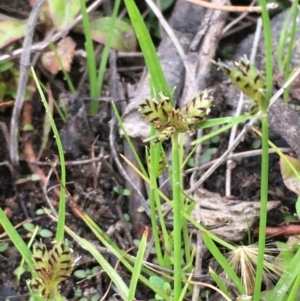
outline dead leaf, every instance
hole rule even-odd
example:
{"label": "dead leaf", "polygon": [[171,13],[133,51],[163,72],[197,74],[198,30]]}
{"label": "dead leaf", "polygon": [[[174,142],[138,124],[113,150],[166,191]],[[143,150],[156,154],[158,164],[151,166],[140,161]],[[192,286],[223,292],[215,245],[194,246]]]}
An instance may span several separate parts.
{"label": "dead leaf", "polygon": [[[71,70],[71,66],[75,52],[76,44],[70,37],[67,37],[63,39],[56,45],[57,52],[59,56],[64,69],[68,72]],[[53,50],[48,52],[44,53],[42,57],[42,63],[45,68],[52,74],[57,74],[61,69],[58,59],[55,54]]]}
{"label": "dead leaf", "polygon": [[[280,165],[281,173],[284,183],[288,189],[289,189],[295,193],[299,196],[300,194],[300,180],[289,165],[284,159],[280,157]],[[297,159],[287,155],[285,155],[285,157],[292,165],[299,174],[300,174],[300,161]]]}
{"label": "dead leaf", "polygon": [[[193,195],[194,200],[199,203],[200,207],[201,223],[213,233],[225,241],[236,242],[243,240],[248,230],[259,217],[260,207],[260,201],[254,201],[230,200],[216,193],[213,193],[203,189],[197,189]],[[267,208],[268,211],[277,207],[282,203],[279,201],[268,201]],[[163,205],[164,210],[170,206],[167,203]],[[196,218],[194,210],[191,214],[192,218]]]}

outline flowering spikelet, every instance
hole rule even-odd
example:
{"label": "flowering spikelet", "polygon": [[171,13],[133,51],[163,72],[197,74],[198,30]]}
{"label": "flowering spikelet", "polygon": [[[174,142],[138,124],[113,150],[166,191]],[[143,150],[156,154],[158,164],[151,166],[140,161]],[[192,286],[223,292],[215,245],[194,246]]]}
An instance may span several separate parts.
{"label": "flowering spikelet", "polygon": [[153,124],[158,132],[156,139],[161,141],[167,139],[176,132],[179,133],[187,132],[189,134],[193,134],[198,128],[200,122],[206,119],[206,117],[210,111],[210,107],[213,99],[210,95],[210,90],[204,90],[198,94],[181,109],[174,108],[171,103],[170,99],[161,93],[160,93],[158,98],[148,99],[142,104],[140,106],[139,110],[149,122]]}
{"label": "flowering spikelet", "polygon": [[35,261],[34,269],[37,275],[34,279],[30,281],[30,285],[33,290],[38,292],[40,296],[44,298],[44,300],[49,300],[53,299],[57,292],[57,287],[59,283],[68,278],[69,278],[73,269],[73,262],[70,250],[68,244],[65,242],[58,243],[54,245],[51,251],[49,252],[44,244],[36,242],[33,247],[33,257]]}
{"label": "flowering spikelet", "polygon": [[144,103],[140,105],[139,110],[149,122],[153,124],[157,127],[159,128],[163,128],[168,122],[170,113],[172,110],[172,105],[168,97],[166,97],[163,93],[159,93],[159,94],[158,98],[146,99]]}
{"label": "flowering spikelet", "polygon": [[249,97],[257,103],[260,109],[262,108],[262,105],[265,98],[266,82],[263,72],[258,70],[254,65],[250,63],[246,56],[244,56],[238,61],[234,62],[235,67],[231,67],[224,63],[220,62],[214,62],[218,67],[221,70],[228,76],[237,87]]}
{"label": "flowering spikelet", "polygon": [[196,94],[196,96],[183,107],[181,111],[186,120],[186,121],[191,128],[198,125],[200,122],[204,120],[209,113],[210,112],[210,108],[212,104],[213,98],[210,93],[210,89],[206,89]]}

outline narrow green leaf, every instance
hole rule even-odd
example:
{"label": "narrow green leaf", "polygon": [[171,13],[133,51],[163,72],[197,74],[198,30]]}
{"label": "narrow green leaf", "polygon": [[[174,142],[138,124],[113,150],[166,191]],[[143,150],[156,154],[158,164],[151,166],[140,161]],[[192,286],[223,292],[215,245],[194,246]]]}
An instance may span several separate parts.
{"label": "narrow green leaf", "polygon": [[167,96],[172,97],[165,77],[155,48],[150,36],[149,32],[144,22],[144,20],[139,11],[134,1],[132,0],[124,0],[126,6],[133,26],[139,42],[141,48],[150,74],[152,83],[154,88],[156,92],[164,92]]}
{"label": "narrow green leaf", "polygon": [[[93,42],[91,37],[91,33],[89,17],[87,13],[86,6],[86,4],[84,0],[80,0],[81,9],[82,17],[82,22],[84,30],[85,42],[85,48],[87,55],[87,61],[88,73],[90,88],[90,96],[91,98],[98,97],[97,92],[98,94],[97,79],[96,59]],[[99,103],[92,100],[91,105],[91,113],[94,114],[97,112]]]}
{"label": "narrow green leaf", "polygon": [[1,207],[0,208],[0,223],[3,228],[13,243],[14,245],[18,250],[20,254],[24,257],[28,264],[30,268],[32,267],[34,263],[31,252],[27,246],[22,238],[13,226],[3,211]]}
{"label": "narrow green leaf", "polygon": [[[191,145],[195,145],[200,143],[213,137],[220,134],[225,131],[228,130],[237,124],[238,124],[243,121],[245,121],[250,117],[244,116],[238,116],[241,118],[234,118],[232,119],[233,121],[222,127],[213,131],[210,133],[192,142]],[[209,124],[210,125],[214,123],[215,122],[208,123],[207,124],[206,121],[202,124],[201,122],[200,126],[201,130],[203,128],[207,128]],[[227,122],[225,119],[223,121]],[[223,123],[225,122],[220,121]],[[221,124],[220,122],[219,124]]]}
{"label": "narrow green leaf", "polygon": [[147,245],[147,242],[148,230],[145,230],[141,239],[139,247],[134,266],[134,269],[133,267],[134,272],[132,275],[129,288],[128,296],[127,300],[130,301],[134,299],[136,291],[137,285],[141,271],[143,264],[143,260]]}
{"label": "narrow green leaf", "polygon": [[224,270],[228,276],[233,282],[236,286],[240,294],[245,294],[245,289],[241,281],[233,269],[230,265],[228,261],[219,250],[218,248],[210,237],[207,233],[202,233],[203,240],[205,244],[215,259],[220,265]]}
{"label": "narrow green leaf", "polygon": [[255,118],[258,116],[242,115],[240,116],[234,116],[215,118],[210,118],[206,120],[201,123],[201,129],[209,128],[212,127],[220,125],[226,123],[232,123],[236,124],[244,122],[247,120],[252,120],[250,119]]}
{"label": "narrow green leaf", "polygon": [[77,237],[76,238],[80,243],[97,261],[101,267],[105,270],[109,277],[113,282],[115,284],[119,291],[120,296],[125,300],[128,300],[128,287],[120,276],[118,272],[110,264],[90,242],[78,236],[72,231],[69,228],[69,233],[71,233],[73,237]]}
{"label": "narrow green leaf", "polygon": [[[110,24],[108,30],[109,34],[106,40],[105,46],[104,47],[100,64],[98,68],[98,72],[96,86],[96,95],[99,96],[101,95],[103,86],[104,76],[109,56],[111,44],[113,38],[112,37],[115,27],[115,25],[117,21],[117,17],[119,10],[121,0],[116,0],[114,4],[112,15],[110,19]],[[90,113],[94,114],[98,113],[99,102],[95,101],[91,101]]]}
{"label": "narrow green leaf", "polygon": [[294,282],[299,274],[300,274],[300,250],[299,248],[297,252],[295,255],[288,266],[287,267],[285,272],[279,280],[273,289],[271,293],[267,296],[266,301],[281,301],[286,300],[287,297],[291,287]]}
{"label": "narrow green leaf", "polygon": [[300,214],[300,197],[298,197],[296,203],[295,207],[296,209],[296,213],[299,218]]}
{"label": "narrow green leaf", "polygon": [[65,214],[66,208],[66,199],[65,197],[66,193],[65,189],[66,177],[66,170],[64,153],[62,144],[59,133],[52,115],[49,106],[42,89],[33,67],[32,66],[31,71],[34,79],[38,90],[41,97],[41,100],[48,116],[55,139],[59,154],[59,158],[61,165],[61,177],[60,179],[62,184],[60,189],[60,193],[59,212],[57,228],[56,233],[56,242],[62,242],[64,239]]}
{"label": "narrow green leaf", "polygon": [[[117,246],[101,228],[87,215],[82,212],[82,218],[85,223],[89,227],[99,240],[112,254],[116,256],[125,267],[132,273],[134,273],[132,264],[133,258],[117,247]],[[157,288],[153,285],[141,274],[139,274],[139,278],[144,284],[155,292],[160,294],[167,301],[168,297],[161,289]],[[82,238],[78,237],[72,230],[67,227],[65,227],[68,234],[76,240],[80,240],[80,243]],[[105,266],[102,266],[104,269],[105,271]]]}
{"label": "narrow green leaf", "polygon": [[209,269],[209,273],[213,279],[216,283],[217,285],[224,294],[229,297],[231,296],[227,288],[226,287],[226,286],[222,280],[216,272],[210,267]]}

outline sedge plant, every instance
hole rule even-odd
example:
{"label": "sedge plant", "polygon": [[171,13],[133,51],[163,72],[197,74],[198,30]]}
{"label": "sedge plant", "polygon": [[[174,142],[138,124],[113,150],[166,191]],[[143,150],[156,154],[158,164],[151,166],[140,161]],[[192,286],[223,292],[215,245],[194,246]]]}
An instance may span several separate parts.
{"label": "sedge plant", "polygon": [[[183,184],[182,169],[188,160],[183,158],[183,148],[182,137],[184,133],[193,133],[199,128],[213,127],[215,125],[228,124],[201,138],[201,142],[221,133],[234,125],[254,117],[250,116],[229,117],[205,120],[213,100],[208,90],[200,91],[183,109],[174,109],[172,94],[168,86],[153,44],[143,20],[133,0],[124,0],[149,70],[152,96],[140,106],[140,111],[152,125],[149,153],[148,157],[150,169],[146,170],[137,155],[124,129],[125,136],[138,162],[140,174],[150,186],[150,212],[154,239],[159,265],[163,267],[173,268],[171,294],[157,287],[149,279],[155,273],[143,266],[143,256],[145,251],[147,232],[143,237],[136,257],[134,258],[118,248],[105,233],[83,212],[77,209],[80,216],[103,245],[107,247],[134,276],[128,287],[113,268],[89,242],[72,232],[65,224],[65,186],[66,178],[63,151],[55,123],[49,114],[49,118],[55,136],[62,168],[61,173],[61,194],[58,217],[51,217],[58,222],[55,244],[50,252],[40,243],[35,244],[33,254],[12,226],[0,209],[0,219],[6,231],[31,268],[33,279],[31,287],[39,292],[35,300],[62,299],[57,290],[57,285],[71,273],[73,264],[68,245],[64,241],[64,231],[68,232],[81,245],[90,252],[107,273],[119,290],[124,300],[130,300],[134,298],[138,280],[142,282],[165,300],[184,300],[188,285],[183,286],[183,280],[189,281],[183,273],[183,253],[187,267],[192,262],[193,254],[189,247],[186,222],[190,221],[202,232],[205,244],[236,286],[241,296],[249,293],[244,282],[240,278],[230,262],[220,251],[216,244],[220,244],[237,254],[238,248],[219,239],[191,218],[189,214],[194,204],[187,205]],[[251,300],[259,301],[265,264],[265,235],[267,206],[268,176],[268,130],[267,117],[268,101],[271,95],[272,75],[272,65],[270,25],[264,1],[261,0],[266,48],[266,78],[244,59],[238,62],[235,70],[219,62],[219,67],[249,96],[253,98],[261,112],[255,117],[260,117],[262,122],[262,135],[261,208],[258,251],[255,258],[256,270],[252,275],[254,283],[254,294]],[[300,254],[298,250],[267,300],[283,300],[285,293],[280,294],[275,290],[287,286],[292,289],[288,300],[292,300],[300,280],[298,276],[300,268],[298,263]],[[172,147],[172,167],[169,166],[172,190],[172,201],[159,190],[156,181],[165,165],[163,143],[166,139],[170,139]],[[97,73],[91,37],[86,36],[91,88],[91,96],[95,97],[99,92],[97,84],[101,83],[107,58],[104,58],[97,78]],[[159,206],[162,198],[173,207],[174,213],[173,222],[175,227],[170,235],[167,229]],[[82,12],[84,17],[85,34],[89,35],[88,19],[84,12],[85,2],[81,1]],[[52,272],[53,261],[59,261],[66,271],[65,275],[60,274],[56,267]],[[220,277],[213,276],[225,295],[229,294]],[[157,212],[163,235],[162,241],[157,229],[158,225],[156,221]],[[247,78],[243,78],[241,87],[237,78],[246,72]],[[119,1],[117,1],[114,10],[114,18],[118,10]],[[47,112],[49,111],[46,100],[42,97]],[[47,280],[50,269],[53,277]],[[106,55],[108,55],[109,41],[106,46]],[[184,251],[182,251],[182,236],[184,240]],[[96,113],[97,108],[93,106],[91,110]],[[32,71],[38,85],[38,81]],[[38,88],[42,96],[42,90]]]}
{"label": "sedge plant", "polygon": [[[278,50],[277,59],[279,71],[284,74],[284,81],[286,82],[291,75],[292,71],[291,68],[291,64],[294,50],[296,43],[300,42],[295,40],[296,31],[299,31],[299,28],[297,28],[297,20],[299,13],[299,5],[298,7],[299,1],[297,0],[293,2],[293,3],[287,14],[280,33],[278,44]],[[288,87],[284,92],[284,100],[288,102],[289,91]]]}
{"label": "sedge plant", "polygon": [[[255,118],[260,118],[262,125],[262,150],[261,189],[261,202],[259,239],[258,248],[254,259],[255,263],[251,268],[256,270],[252,275],[253,280],[252,285],[254,293],[253,297],[247,296],[254,300],[259,300],[261,292],[261,285],[263,278],[265,267],[270,265],[265,261],[265,255],[266,243],[265,236],[267,209],[268,181],[268,129],[267,112],[271,93],[273,69],[271,46],[271,35],[269,17],[264,3],[262,3],[263,10],[262,14],[264,25],[264,30],[266,50],[266,77],[246,60],[248,59],[243,58],[236,64],[237,70],[229,68],[223,64],[218,64],[221,69],[225,72],[242,91],[255,101],[259,113],[255,114]],[[182,203],[179,186],[181,182],[180,173],[177,163],[178,155],[180,158],[180,145],[178,145],[178,137],[175,130],[169,127],[168,122],[173,119],[175,114],[171,113],[169,109],[164,107],[164,100],[169,97],[157,92],[152,105],[148,99],[141,107],[141,111],[148,120],[153,123],[158,133],[156,139],[160,142],[162,138],[167,138],[171,136],[172,152],[172,171],[171,175],[172,181],[174,207]],[[181,205],[181,209],[174,208],[174,235],[181,237],[182,233],[180,227],[176,228],[176,220],[180,221],[179,212],[183,213],[183,208]],[[214,244],[211,244],[211,234],[204,234],[203,238],[210,251],[215,250],[213,252],[218,259],[222,258]],[[238,287],[241,294],[247,292],[245,287],[236,276],[236,273],[233,271],[231,278]],[[165,119],[163,122],[156,116],[152,115],[154,109],[162,109]],[[174,299],[178,298],[176,287],[180,290],[181,286],[179,278],[174,280]],[[226,260],[222,260],[227,273],[232,269]],[[132,9],[132,3],[128,0],[127,5],[128,10]],[[147,55],[149,55],[149,50],[143,52],[147,61]],[[152,165],[156,166],[153,162],[157,162],[153,154]],[[138,36],[140,43],[147,43],[141,39],[143,38]],[[152,76],[151,70],[151,66],[148,66],[150,75]],[[134,11],[132,18],[137,19]],[[179,202],[175,204],[177,194]],[[155,91],[162,91],[154,86]],[[203,127],[210,121],[203,122]],[[206,140],[204,136],[200,141]],[[185,222],[181,219],[181,225]],[[232,124],[228,124],[229,129]],[[174,244],[174,254],[176,253]],[[150,157],[151,155],[151,146],[150,148]],[[176,274],[175,277],[181,277]],[[151,141],[153,137],[148,140]],[[187,215],[184,216],[189,219]],[[143,51],[143,45],[141,47]],[[153,82],[151,77],[151,83]],[[199,141],[193,142],[198,143]]]}
{"label": "sedge plant", "polygon": [[[65,197],[65,191],[62,185],[61,189],[59,206],[58,221],[56,235],[56,239],[52,249],[49,252],[44,244],[39,243],[35,243],[32,252],[23,239],[14,228],[0,207],[0,221],[5,231],[12,241],[26,262],[29,270],[32,274],[32,278],[29,282],[29,287],[31,288],[34,300],[63,300],[63,299],[58,290],[58,284],[62,281],[69,277],[73,267],[73,261],[68,244],[64,239],[65,215],[66,200]],[[50,122],[55,135],[57,146],[58,144],[59,155],[61,166],[61,179],[62,183],[66,183],[66,175],[63,149],[55,123],[51,115],[49,114]],[[37,80],[34,70],[32,69],[33,76],[37,85],[47,112],[49,112],[49,108],[44,96],[42,89]]]}
{"label": "sedge plant", "polygon": [[[182,158],[180,156],[180,145],[178,144],[180,132],[185,132],[192,131],[193,127],[190,116],[184,116],[182,111],[173,109],[171,97],[166,91],[165,80],[160,68],[153,69],[158,63],[156,53],[151,51],[153,47],[149,41],[149,36],[146,30],[143,31],[143,23],[138,11],[133,1],[127,0],[125,2],[143,52],[150,76],[152,85],[155,92],[154,98],[147,100],[140,108],[141,112],[155,128],[157,132],[155,137],[156,143],[171,137],[172,151],[172,170],[171,175],[173,196],[174,224],[173,238],[174,242],[173,246],[174,286],[173,296],[174,300],[179,300],[182,287],[181,261],[182,256],[181,249],[182,225],[186,224],[182,214],[184,210],[183,205],[183,192],[181,168]],[[260,106],[266,113],[267,105],[263,105],[263,100],[266,95],[261,92],[264,88],[265,82],[260,81],[261,85],[254,94],[260,98]],[[266,198],[267,184],[262,191],[263,212],[262,215],[266,216]],[[263,186],[267,181],[267,177],[266,170],[268,170],[266,157],[263,171],[264,175]],[[151,154],[152,147],[150,143],[150,156],[155,159],[151,163],[154,165],[157,156]],[[207,100],[206,104],[202,108],[208,109],[210,101]],[[197,117],[201,118],[201,112],[197,111]],[[264,125],[264,133],[269,136]],[[151,179],[152,172],[150,174],[151,188],[153,183]],[[263,225],[265,220],[265,216],[261,220]],[[197,108],[196,102],[191,101]],[[263,252],[263,243],[260,247]],[[157,195],[155,187],[153,192]],[[200,93],[208,93],[206,90]],[[157,152],[161,152],[160,148],[158,148]],[[156,248],[161,248],[157,244]],[[241,293],[244,291],[241,287]],[[159,76],[156,75],[159,71]],[[197,125],[199,125],[199,118],[198,121]],[[196,113],[193,117],[195,119]],[[202,94],[198,97],[201,98]]]}
{"label": "sedge plant", "polygon": [[[262,158],[261,181],[261,200],[260,217],[259,232],[258,255],[255,261],[257,266],[253,279],[255,278],[254,293],[250,300],[260,300],[261,294],[261,285],[264,274],[265,276],[264,268],[266,265],[264,258],[266,250],[265,234],[266,225],[268,185],[268,143],[272,144],[268,139],[268,124],[267,115],[272,85],[272,73],[273,73],[271,33],[268,14],[263,3],[262,5],[263,9],[262,15],[264,24],[264,29],[266,56],[266,79],[263,75],[256,72],[250,76],[252,66],[244,67],[246,66],[242,60],[236,63],[237,71],[222,64],[218,64],[221,69],[229,76],[235,85],[256,102],[260,111],[259,118],[260,116],[262,127]],[[264,300],[282,300],[288,296],[288,300],[293,300],[298,287],[299,280],[295,271],[291,276],[291,265],[298,256],[298,251],[292,260],[287,264],[287,268],[281,271],[282,276],[271,293],[266,296]],[[292,53],[290,46],[287,56],[288,63],[285,67],[286,72],[289,72],[290,61]],[[289,34],[294,37],[294,26]],[[289,45],[293,45],[293,40],[292,38]],[[298,270],[298,266],[294,266],[294,268]],[[254,271],[254,267],[248,269]],[[290,275],[290,279],[287,279],[287,275]],[[291,11],[299,9],[292,8]],[[271,146],[276,149],[274,145]],[[249,275],[246,277],[249,279]]]}
{"label": "sedge plant", "polygon": [[[268,176],[268,126],[267,115],[268,105],[271,93],[272,79],[272,69],[271,40],[269,19],[266,10],[263,11],[265,41],[267,52],[266,77],[244,58],[236,63],[236,70],[221,63],[216,63],[243,92],[253,99],[259,112],[254,116],[262,121],[262,148],[261,193],[260,227],[258,247],[235,247],[217,238],[191,218],[185,211],[183,203],[181,168],[179,162],[183,163],[180,150],[182,145],[178,144],[180,133],[195,130],[190,122],[189,116],[182,116],[182,111],[174,109],[169,95],[161,89],[164,84],[164,78],[159,69],[152,70],[157,62],[156,54],[151,52],[152,47],[147,34],[140,25],[142,21],[137,10],[132,1],[127,0],[126,4],[140,43],[149,71],[153,93],[153,97],[145,101],[141,106],[140,111],[153,126],[150,138],[150,154],[151,170],[149,170],[149,178],[140,164],[140,169],[144,171],[140,175],[150,184],[150,198],[154,193],[156,201],[159,196],[164,198],[159,190],[157,191],[156,181],[160,167],[161,141],[171,138],[172,152],[172,166],[170,176],[172,181],[174,216],[173,247],[172,254],[173,258],[172,265],[174,269],[174,285],[172,300],[180,300],[184,297],[180,293],[182,286],[181,280],[185,277],[177,271],[182,268],[182,263],[175,261],[182,258],[181,246],[178,239],[182,237],[182,227],[187,219],[202,231],[205,244],[236,286],[241,294],[240,300],[259,300],[261,293],[261,283],[266,274],[265,269],[269,269],[273,273],[277,274],[284,272],[275,269],[267,260],[265,253],[266,247],[265,235],[267,208]],[[236,272],[232,266],[237,262],[235,258],[240,258],[241,265],[251,264],[251,288],[247,287],[246,274],[241,282],[237,274],[245,272]],[[225,258],[216,246],[215,241],[233,251],[234,262]],[[213,123],[220,124],[226,122],[219,119],[200,122],[197,126],[204,128]],[[227,121],[228,125],[220,129],[219,133],[231,127],[234,122],[234,118]],[[239,119],[238,123],[253,118],[248,116],[244,119]],[[158,71],[163,81],[158,82],[154,80],[158,78]],[[157,209],[155,207],[151,211],[151,220]],[[282,283],[286,279],[284,275],[278,283]],[[208,91],[202,91],[198,96],[206,93]],[[204,141],[208,137],[204,136],[200,141]],[[155,247],[161,249],[160,242]],[[296,278],[293,287],[299,282]],[[164,258],[162,251],[160,258]],[[247,295],[254,293],[253,297]],[[197,117],[201,116],[198,111]],[[209,138],[216,134],[212,133]],[[293,285],[290,280],[289,285]],[[156,227],[153,227],[155,233]],[[250,262],[247,258],[249,255]]]}
{"label": "sedge plant", "polygon": [[[116,21],[121,1],[117,0],[115,2],[111,19],[109,32],[107,35],[106,42],[104,48],[103,53],[100,64],[98,70],[97,69],[96,58],[95,51],[92,39],[91,32],[89,17],[86,10],[86,3],[84,0],[80,0],[81,11],[83,18],[83,24],[84,34],[86,41],[85,46],[87,54],[87,58],[88,72],[90,88],[90,97],[94,99],[100,97],[102,89],[105,71],[108,60],[110,47],[112,41],[113,33],[112,35]],[[92,115],[96,114],[98,112],[99,102],[95,100],[91,100],[90,111]]]}
{"label": "sedge plant", "polygon": [[[149,159],[151,167],[148,171],[144,169],[141,160],[137,158],[143,177],[148,181],[150,188],[150,210],[155,246],[157,251],[158,261],[161,266],[173,268],[173,287],[170,295],[156,287],[140,273],[133,279],[129,288],[125,285],[89,243],[77,237],[78,241],[85,246],[105,269],[118,287],[124,299],[129,301],[134,296],[138,279],[144,283],[156,293],[166,299],[177,300],[185,299],[184,293],[188,286],[183,286],[184,278],[182,260],[182,236],[184,240],[184,246],[189,245],[186,223],[187,219],[192,221],[188,213],[192,207],[186,208],[183,190],[182,167],[186,164],[183,160],[183,144],[181,138],[184,132],[193,133],[198,129],[224,123],[228,124],[201,140],[208,139],[238,123],[250,118],[251,116],[204,121],[212,103],[212,99],[208,90],[201,91],[182,109],[174,109],[172,95],[168,87],[155,50],[141,16],[132,0],[125,0],[125,2],[148,66],[152,91],[152,97],[145,101],[140,107],[140,111],[152,125],[150,144]],[[265,243],[266,211],[268,184],[268,135],[267,114],[268,102],[272,80],[272,59],[267,59],[267,65],[266,80],[253,66],[249,65],[246,59],[242,59],[237,65],[237,71],[219,62],[219,67],[247,94],[255,100],[261,113],[258,115],[262,121],[263,146],[262,165],[261,200],[260,232],[258,254],[255,260],[257,265],[256,272],[251,275],[255,283],[253,300],[259,299],[265,263],[264,259]],[[137,270],[142,271],[150,276],[151,272],[142,266],[142,259],[144,251],[145,243],[141,244],[137,258],[133,259],[118,249],[95,223],[87,216],[81,212],[82,218],[103,244],[111,250],[129,271]],[[216,246],[215,241],[236,252],[237,248],[219,240],[203,227],[198,225],[203,234],[203,239],[209,249],[225,270],[227,274],[235,284],[241,296],[249,292],[244,283],[239,277],[229,261],[224,257]],[[172,165],[170,169],[172,192],[172,201],[162,194],[157,186],[157,179],[164,164],[162,142],[167,139],[171,139],[172,151]],[[170,236],[167,230],[160,209],[160,200],[161,196],[172,205],[174,213],[174,229]],[[185,262],[190,263],[193,255],[189,248],[184,248]],[[163,234],[163,243],[157,231],[156,215],[157,211]],[[247,70],[247,78],[243,78],[242,86],[238,84],[237,76],[244,75]],[[268,21],[264,12],[263,17],[267,20],[265,24],[267,29]],[[76,235],[66,228],[75,239]],[[42,247],[38,247],[38,251],[43,251]],[[267,38],[266,44],[270,46],[269,42]],[[228,293],[223,286],[224,293]],[[265,34],[269,32],[265,29]],[[295,283],[299,283],[297,278]]]}
{"label": "sedge plant", "polygon": [[[259,255],[257,259],[256,281],[255,284],[253,300],[258,301],[261,289],[261,285],[263,274],[265,243],[265,235],[267,211],[268,181],[268,166],[269,162],[268,145],[268,122],[267,118],[268,100],[270,97],[271,88],[270,83],[272,84],[272,74],[266,79],[260,70],[259,72],[245,57],[234,63],[236,67],[232,68],[222,63],[216,63],[223,72],[229,76],[233,83],[252,99],[254,100],[256,105],[260,112],[260,117],[262,125],[262,152],[261,187],[261,197],[259,235]],[[271,60],[268,64],[272,64]],[[268,86],[270,90],[266,90]],[[267,87],[266,82],[269,83]]]}
{"label": "sedge plant", "polygon": [[[159,258],[160,265],[169,267],[171,257],[174,274],[173,300],[180,300],[182,288],[182,280],[184,277],[182,271],[182,230],[186,225],[185,218],[181,215],[184,211],[183,202],[182,160],[182,143],[178,145],[179,137],[182,132],[191,132],[195,130],[193,127],[205,116],[210,105],[211,101],[208,90],[201,92],[190,103],[191,107],[197,107],[200,102],[201,111],[196,110],[190,117],[188,113],[186,113],[187,107],[181,111],[174,108],[172,103],[172,99],[154,47],[148,32],[141,16],[134,2],[130,0],[126,0],[125,3],[142,50],[144,55],[151,79],[152,89],[154,92],[153,98],[147,100],[140,108],[141,112],[153,124],[151,136],[154,136],[150,143],[151,172],[150,173],[150,200],[151,216],[155,245]],[[171,237],[165,234],[162,247],[156,230],[156,210],[160,210],[160,206],[159,191],[156,186],[158,165],[161,151],[161,141],[171,137],[172,147],[172,166],[171,177],[173,194],[174,218],[174,230]],[[172,254],[169,254],[170,240],[172,248]],[[164,221],[160,220],[163,229],[165,229]],[[162,252],[162,248],[167,246],[166,253]],[[184,241],[184,246],[190,245],[188,241]],[[206,100],[201,104],[202,97]],[[154,128],[159,132],[155,134]],[[197,97],[199,102],[196,101]]]}
{"label": "sedge plant", "polygon": [[[150,169],[146,170],[137,155],[123,127],[123,132],[137,160],[142,176],[149,185],[150,189],[150,214],[157,257],[160,266],[169,268],[173,268],[173,287],[169,288],[167,293],[154,285],[141,273],[136,274],[129,288],[120,280],[113,270],[88,242],[78,237],[66,227],[67,232],[85,246],[105,269],[118,287],[124,299],[129,301],[134,296],[138,279],[148,286],[157,294],[166,300],[182,300],[188,286],[183,286],[183,280],[187,278],[183,273],[182,254],[185,254],[185,262],[190,263],[194,253],[188,248],[182,249],[182,236],[184,240],[184,246],[189,246],[186,223],[187,219],[198,227],[203,234],[203,239],[208,248],[237,287],[242,297],[250,293],[246,286],[245,282],[240,279],[232,264],[219,250],[215,243],[219,243],[242,257],[248,250],[233,246],[217,238],[191,218],[189,213],[192,207],[187,209],[183,189],[182,168],[187,160],[183,161],[183,144],[181,138],[184,132],[193,133],[198,129],[227,123],[227,125],[200,139],[202,141],[220,133],[239,123],[251,118],[252,116],[231,117],[205,121],[212,99],[208,90],[201,91],[182,109],[175,109],[173,105],[173,99],[162,70],[154,47],[146,27],[133,0],[125,0],[126,6],[140,44],[150,74],[151,90],[152,97],[145,101],[140,107],[140,111],[152,125],[148,158]],[[252,270],[256,267],[256,271],[251,274],[254,293],[250,300],[259,300],[261,291],[261,284],[265,266],[265,232],[266,224],[268,180],[268,130],[267,117],[268,101],[270,97],[272,80],[272,59],[270,51],[270,27],[267,12],[263,11],[264,28],[266,39],[267,59],[266,78],[244,59],[237,63],[237,71],[219,63],[219,67],[249,96],[254,99],[260,112],[256,117],[260,117],[262,122],[262,146],[263,150],[262,161],[261,206],[259,244]],[[81,212],[82,218],[103,244],[109,248],[129,271],[139,270],[149,276],[154,273],[141,265],[145,246],[145,239],[135,259],[120,250],[88,216]],[[171,202],[157,187],[157,179],[165,165],[164,153],[162,142],[170,138],[172,147],[172,165],[170,169],[171,184],[173,193]],[[170,236],[166,228],[160,206],[161,198],[170,203],[174,211],[174,229]],[[162,241],[157,229],[156,214],[158,214],[163,237]],[[221,285],[222,280],[214,275],[224,293],[228,295],[226,287]],[[244,75],[245,70],[247,78],[243,78],[242,86],[238,84],[237,76]],[[290,282],[290,286],[295,287],[299,279],[294,277],[295,282]],[[121,119],[118,115],[120,126],[122,127]]]}

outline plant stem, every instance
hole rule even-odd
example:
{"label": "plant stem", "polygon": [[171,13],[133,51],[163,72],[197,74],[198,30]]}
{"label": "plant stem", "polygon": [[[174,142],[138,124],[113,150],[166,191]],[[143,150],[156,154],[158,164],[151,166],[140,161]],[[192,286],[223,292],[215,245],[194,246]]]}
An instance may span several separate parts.
{"label": "plant stem", "polygon": [[[153,235],[157,257],[159,265],[163,265],[163,256],[162,251],[161,244],[158,231],[155,229],[158,229],[157,221],[156,216],[156,206],[160,206],[158,191],[157,182],[156,170],[153,170],[157,163],[156,160],[156,152],[161,150],[157,150],[157,146],[153,143],[150,144],[150,149],[151,163],[152,165],[150,173],[150,179],[151,183],[150,188],[150,203],[151,219],[151,223],[153,231]],[[151,133],[154,132],[152,129]]]}
{"label": "plant stem", "polygon": [[262,8],[261,16],[262,15],[265,45],[266,65],[266,92],[265,99],[261,106],[262,115],[261,119],[262,125],[262,151],[261,174],[260,210],[259,238],[258,249],[258,258],[254,291],[253,301],[259,301],[260,297],[262,277],[263,275],[264,257],[266,232],[267,212],[268,184],[269,161],[268,148],[268,142],[269,132],[268,127],[267,112],[272,91],[273,67],[272,44],[272,37],[270,21],[266,0],[258,0]]}
{"label": "plant stem", "polygon": [[65,217],[66,205],[66,196],[65,198],[66,193],[65,189],[66,179],[66,170],[64,152],[62,144],[58,130],[54,119],[50,112],[50,108],[43,92],[40,84],[33,67],[31,69],[33,77],[35,81],[43,104],[48,116],[55,139],[58,150],[61,169],[61,174],[60,179],[61,183],[60,192],[60,198],[59,205],[58,220],[55,240],[58,242],[62,242],[64,238]]}
{"label": "plant stem", "polygon": [[174,241],[174,295],[173,300],[179,301],[180,296],[181,292],[181,263],[182,259],[181,252],[181,233],[182,217],[181,219],[182,211],[182,197],[181,176],[180,161],[178,139],[178,135],[176,132],[172,137],[172,185],[174,208],[174,219],[173,223],[174,229],[173,233]]}
{"label": "plant stem", "polygon": [[263,25],[265,45],[266,65],[266,90],[265,101],[263,102],[261,110],[263,112],[267,111],[267,109],[269,105],[269,101],[271,97],[272,92],[273,78],[273,58],[272,35],[270,22],[269,13],[267,9],[267,5],[266,0],[259,0],[259,2],[262,8],[262,15]]}
{"label": "plant stem", "polygon": [[[286,56],[287,56],[284,73],[284,82],[286,82],[290,76],[291,74],[291,65],[293,50],[296,42],[295,41],[295,35],[297,28],[297,19],[299,14],[299,10],[298,6],[299,0],[296,0],[293,4],[292,9],[294,14],[292,22],[292,27],[289,33],[290,37],[289,42],[287,54]],[[290,87],[288,87],[284,92],[284,100],[287,101],[289,96]]]}
{"label": "plant stem", "polygon": [[[116,0],[114,5],[113,12],[111,17],[110,24],[108,30],[109,30],[109,34],[106,40],[100,63],[98,70],[96,90],[96,97],[100,97],[102,90],[103,85],[104,77],[109,56],[111,43],[113,39],[113,34],[118,13],[121,1],[120,0]],[[99,102],[95,100],[91,102],[91,108],[90,112],[94,115],[98,113],[99,103]]]}
{"label": "plant stem", "polygon": [[[81,9],[82,17],[82,22],[84,31],[85,39],[85,48],[87,55],[87,61],[88,73],[90,89],[90,97],[92,98],[97,97],[97,77],[96,62],[96,58],[93,41],[92,42],[90,23],[89,18],[86,7],[86,1],[82,0],[80,0]],[[92,100],[90,111],[94,112],[94,115],[96,110],[93,106],[96,106],[100,103],[93,101]]]}
{"label": "plant stem", "polygon": [[268,125],[267,114],[266,112],[262,114],[261,123],[262,121],[262,151],[261,174],[261,180],[260,203],[260,212],[259,233],[258,254],[256,275],[254,293],[253,300],[256,301],[260,300],[261,285],[263,273],[264,263],[265,242],[266,236],[267,212],[268,190],[268,181],[269,165],[268,142],[269,132]]}

